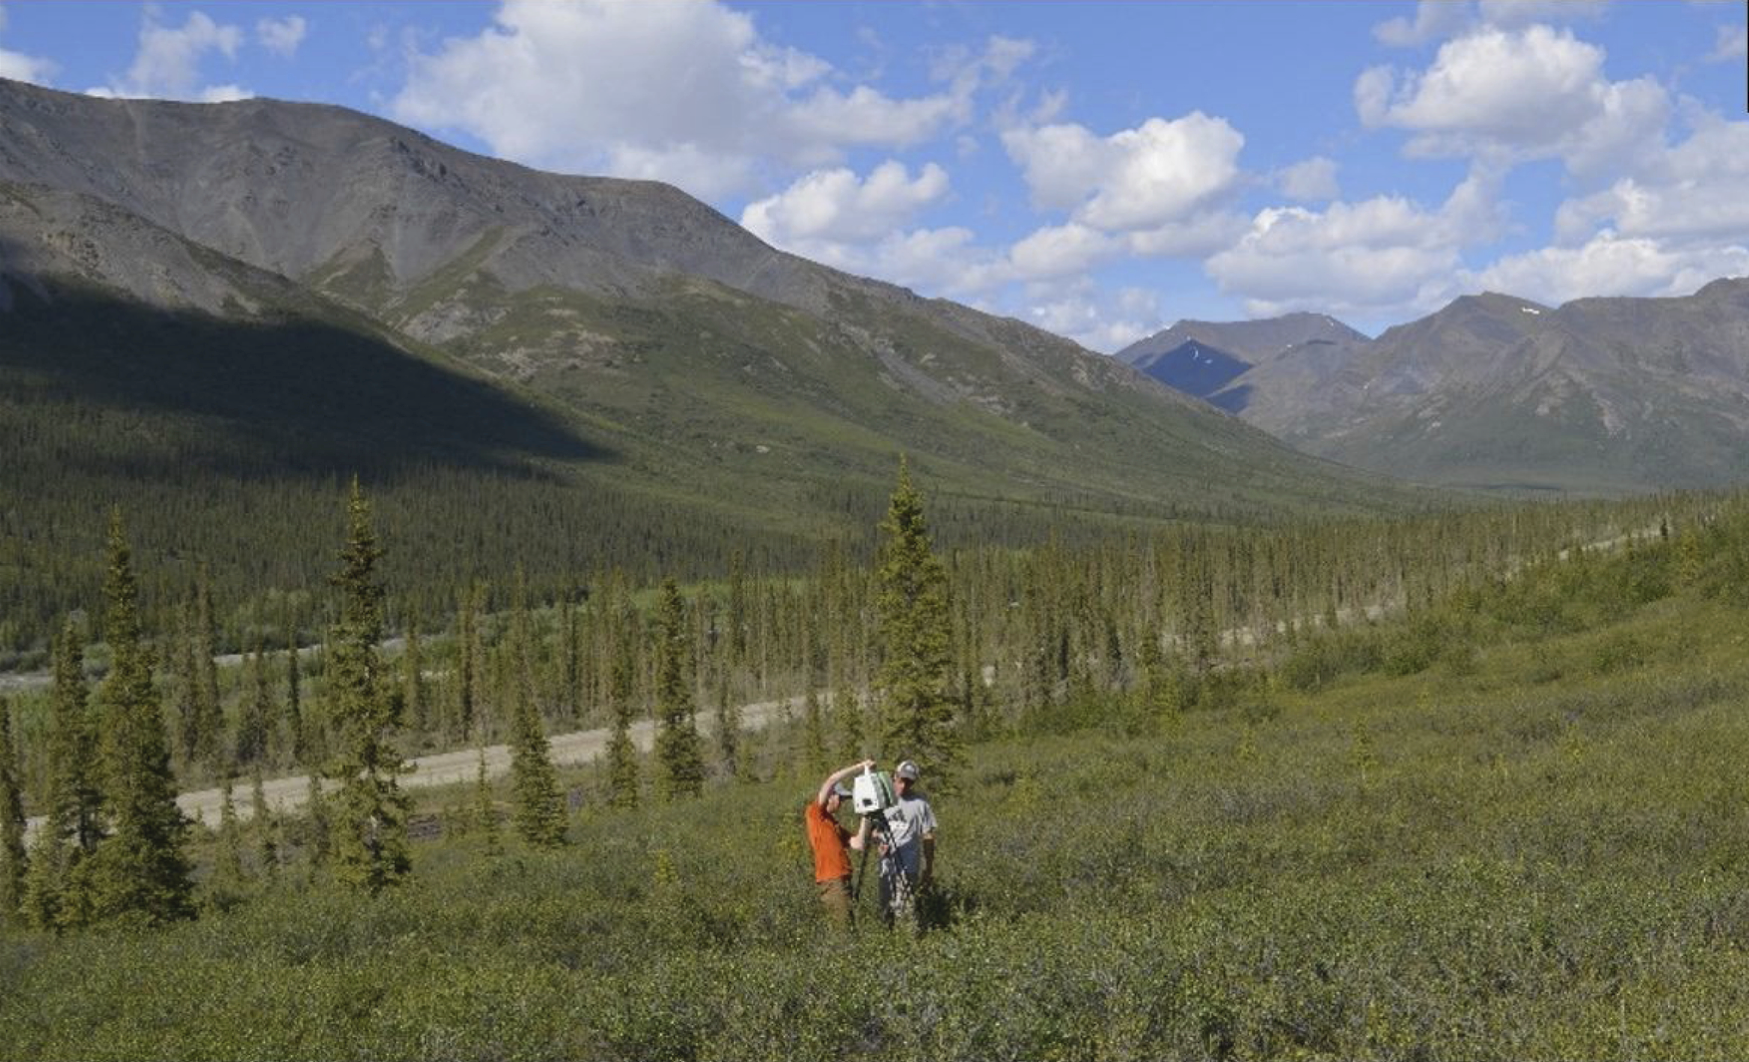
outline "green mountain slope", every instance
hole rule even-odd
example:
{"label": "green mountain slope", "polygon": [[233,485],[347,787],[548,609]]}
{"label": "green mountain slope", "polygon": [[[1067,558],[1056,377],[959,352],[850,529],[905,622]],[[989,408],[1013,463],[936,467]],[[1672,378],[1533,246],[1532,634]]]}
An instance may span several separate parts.
{"label": "green mountain slope", "polygon": [[12,610],[26,628],[83,596],[102,508],[118,502],[144,522],[142,548],[172,552],[229,586],[307,584],[326,562],[341,482],[358,472],[375,491],[427,589],[523,564],[537,592],[551,592],[598,564],[695,573],[721,569],[735,551],[778,564],[806,563],[824,538],[866,543],[900,451],[932,494],[944,542],[1036,542],[1050,526],[1096,534],[1177,519],[1276,519],[1296,512],[1377,510],[1423,504],[1419,495],[1299,454],[1110,360],[1023,324],[826,269],[774,250],[677,189],[647,183],[550,175],[464,153],[383,121],[336,109],[262,101],[207,106],[89,99],[0,81],[0,423],[14,495],[0,532],[0,563],[36,573]]}

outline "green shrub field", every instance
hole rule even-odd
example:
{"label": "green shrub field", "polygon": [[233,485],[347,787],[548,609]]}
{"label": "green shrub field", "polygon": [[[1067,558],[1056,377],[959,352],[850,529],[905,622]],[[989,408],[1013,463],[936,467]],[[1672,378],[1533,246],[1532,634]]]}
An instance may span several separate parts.
{"label": "green shrub field", "polygon": [[[1546,561],[1509,580],[1464,588],[1405,619],[1303,635],[1263,668],[1212,674],[1183,697],[1112,693],[1069,707],[1076,726],[1049,726],[1015,709],[968,749],[955,791],[933,795],[941,824],[938,881],[921,934],[885,930],[872,917],[872,883],[855,929],[833,931],[817,909],[799,811],[819,780],[783,766],[784,729],[762,735],[766,767],[754,781],[715,781],[694,801],[609,811],[593,767],[563,778],[578,797],[564,847],[540,851],[463,825],[474,795],[458,790],[427,798],[442,835],[414,844],[414,875],[376,898],[341,889],[294,858],[298,823],[284,823],[286,862],[272,878],[255,868],[231,898],[194,920],[151,931],[115,925],[57,937],[12,930],[0,937],[0,1056],[9,1059],[450,1059],[1749,1058],[1749,628],[1737,538],[1715,535],[1703,551],[1673,543]],[[195,852],[210,875],[211,836]]]}

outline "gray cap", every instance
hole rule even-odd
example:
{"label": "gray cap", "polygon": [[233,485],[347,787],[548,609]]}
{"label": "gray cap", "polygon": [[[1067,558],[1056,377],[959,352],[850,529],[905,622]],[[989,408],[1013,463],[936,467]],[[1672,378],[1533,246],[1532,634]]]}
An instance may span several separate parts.
{"label": "gray cap", "polygon": [[918,766],[913,761],[905,760],[898,764],[894,771],[894,777],[912,781],[918,780],[920,773]]}
{"label": "gray cap", "polygon": [[831,792],[842,799],[849,799],[852,795],[851,789],[841,782],[837,782],[833,784]]}

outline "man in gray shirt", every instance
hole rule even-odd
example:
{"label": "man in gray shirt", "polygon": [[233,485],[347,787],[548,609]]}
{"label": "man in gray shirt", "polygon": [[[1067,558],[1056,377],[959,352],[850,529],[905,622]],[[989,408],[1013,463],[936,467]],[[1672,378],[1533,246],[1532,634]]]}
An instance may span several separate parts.
{"label": "man in gray shirt", "polygon": [[906,760],[898,764],[893,773],[895,801],[884,813],[887,827],[883,845],[880,882],[883,919],[889,926],[901,919],[916,928],[919,897],[932,881],[935,846],[936,819],[927,798],[915,789],[920,773],[915,761]]}

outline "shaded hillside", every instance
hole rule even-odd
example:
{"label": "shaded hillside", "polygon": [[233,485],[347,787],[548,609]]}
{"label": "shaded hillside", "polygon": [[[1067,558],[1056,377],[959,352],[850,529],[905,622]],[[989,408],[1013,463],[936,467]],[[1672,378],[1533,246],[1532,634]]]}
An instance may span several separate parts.
{"label": "shaded hillside", "polygon": [[[0,312],[8,317],[4,410],[16,467],[83,469],[82,508],[43,534],[26,515],[10,533],[38,558],[86,549],[83,526],[110,501],[170,511],[164,491],[201,491],[204,478],[224,481],[234,508],[208,546],[145,530],[145,545],[184,549],[221,569],[265,555],[262,536],[289,532],[285,513],[303,508],[306,541],[327,546],[331,530],[306,491],[332,491],[354,471],[407,494],[406,520],[427,527],[436,579],[524,563],[539,591],[594,563],[698,572],[737,552],[803,564],[826,538],[866,544],[900,451],[935,495],[943,541],[1035,542],[1055,525],[1070,533],[1104,533],[1182,519],[1247,520],[1416,506],[1422,500],[1388,484],[1304,456],[1113,361],[1026,325],[837,272],[776,251],[677,189],[647,182],[558,176],[468,154],[380,120],[335,108],[257,100],[218,105],[99,100],[0,81]],[[27,427],[127,406],[154,442],[135,453],[121,429],[82,433]],[[20,475],[22,514],[56,510],[42,477]],[[482,505],[500,479],[539,493]],[[291,493],[273,516],[248,498],[252,491]],[[453,533],[469,545],[446,558],[437,542]],[[453,529],[431,512],[468,512]]]}

